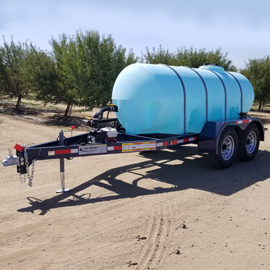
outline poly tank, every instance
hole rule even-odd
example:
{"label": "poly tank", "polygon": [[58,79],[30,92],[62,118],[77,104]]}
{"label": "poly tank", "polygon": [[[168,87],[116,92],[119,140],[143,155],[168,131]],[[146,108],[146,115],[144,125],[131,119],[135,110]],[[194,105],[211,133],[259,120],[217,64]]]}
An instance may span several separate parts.
{"label": "poly tank", "polygon": [[132,64],[124,69],[119,75],[115,82],[112,95],[113,103],[118,106],[117,118],[128,134],[147,134],[154,133],[179,135],[189,133],[200,133],[206,121],[220,121],[238,118],[241,112],[248,112],[253,104],[254,96],[254,92],[251,83],[242,74],[233,72],[225,72],[221,66],[211,65],[202,66],[198,69],[180,66],[181,67],[163,65],[141,64]]}

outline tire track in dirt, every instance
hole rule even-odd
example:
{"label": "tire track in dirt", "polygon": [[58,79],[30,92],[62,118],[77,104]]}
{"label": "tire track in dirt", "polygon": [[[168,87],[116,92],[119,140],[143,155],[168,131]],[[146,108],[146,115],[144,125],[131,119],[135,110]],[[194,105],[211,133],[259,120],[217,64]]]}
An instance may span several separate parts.
{"label": "tire track in dirt", "polygon": [[[151,265],[161,265],[164,259],[169,251],[167,249],[171,234],[172,228],[171,219],[172,215],[171,204],[169,199],[158,201],[154,198],[155,200],[148,203],[144,202],[142,203],[144,211],[150,213],[148,220],[145,223],[145,235],[147,239],[144,244],[138,257],[139,258],[138,269],[147,269],[150,260]],[[85,241],[92,241],[96,237],[103,234],[115,231],[115,229],[120,227],[125,228],[127,227],[130,221],[129,220],[132,219],[136,222],[141,215],[141,211],[130,213],[128,220],[126,215],[130,208],[138,203],[138,201],[131,200],[124,205],[117,203],[109,206],[105,205],[97,210],[94,215],[100,220],[102,220],[91,235],[81,235],[75,236],[76,242]],[[76,266],[83,265],[92,260],[96,260],[104,256],[104,248],[105,247],[91,251],[91,257],[85,257],[77,258]],[[107,214],[112,211],[117,213],[117,219],[112,218],[108,219]],[[131,242],[125,243],[128,251]],[[116,251],[119,248],[114,247],[112,251]],[[160,210],[153,212],[152,208]],[[76,227],[76,221],[71,224]],[[105,248],[111,249],[108,245]]]}
{"label": "tire track in dirt", "polygon": [[162,207],[158,212],[154,212],[149,218],[147,243],[144,246],[142,251],[140,255],[140,259],[136,270],[141,270],[148,269],[161,266],[165,257],[167,246],[167,242],[168,244],[171,234],[171,230],[170,213],[169,206],[165,207],[167,208]]}
{"label": "tire track in dirt", "polygon": [[164,262],[164,260],[168,254],[169,253],[168,246],[169,245],[172,234],[172,222],[171,218],[173,215],[172,216],[171,206],[169,205],[168,204],[164,212],[164,224],[163,228],[164,230],[162,234],[161,233],[160,244],[160,248],[158,252],[158,260],[157,267],[161,267]]}
{"label": "tire track in dirt", "polygon": [[149,215],[149,220],[147,230],[148,235],[147,238],[148,239],[144,246],[140,255],[140,259],[137,268],[136,266],[136,270],[140,270],[145,269],[146,266],[150,259],[153,252],[153,251],[151,248],[153,239],[156,239],[158,231],[158,222],[157,215],[159,215],[155,212],[156,213],[151,213],[150,217]]}

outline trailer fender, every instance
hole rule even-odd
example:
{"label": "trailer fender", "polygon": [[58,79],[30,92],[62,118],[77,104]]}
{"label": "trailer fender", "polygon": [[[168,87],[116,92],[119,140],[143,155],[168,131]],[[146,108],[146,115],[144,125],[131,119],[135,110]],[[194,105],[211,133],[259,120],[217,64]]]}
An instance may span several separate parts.
{"label": "trailer fender", "polygon": [[198,147],[200,152],[216,153],[217,151],[217,145],[218,139],[224,127],[224,122],[206,122],[199,136],[198,141]]}
{"label": "trailer fender", "polygon": [[255,119],[251,122],[254,123],[257,125],[257,126],[259,130],[260,134],[260,141],[264,141],[265,140],[265,136],[264,132],[265,134],[265,129],[261,120],[262,119]]}

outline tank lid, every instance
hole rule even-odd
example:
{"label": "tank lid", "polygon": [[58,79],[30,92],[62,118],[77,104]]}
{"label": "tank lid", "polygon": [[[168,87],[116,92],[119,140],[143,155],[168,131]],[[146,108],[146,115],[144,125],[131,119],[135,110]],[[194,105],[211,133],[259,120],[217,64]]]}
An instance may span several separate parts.
{"label": "tank lid", "polygon": [[216,64],[209,64],[201,66],[200,65],[199,69],[204,69],[211,70],[217,72],[224,72],[224,68],[223,67]]}

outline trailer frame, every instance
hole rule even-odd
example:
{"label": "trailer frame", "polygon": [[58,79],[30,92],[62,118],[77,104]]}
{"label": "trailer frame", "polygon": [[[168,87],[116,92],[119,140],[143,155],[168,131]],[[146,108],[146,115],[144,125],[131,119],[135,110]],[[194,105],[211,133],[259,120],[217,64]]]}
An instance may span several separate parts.
{"label": "trailer frame", "polygon": [[[210,121],[206,122],[201,132],[180,135],[174,134],[137,134],[139,135],[126,134],[116,118],[109,119],[89,118],[86,121],[88,125],[93,127],[92,131],[83,134],[67,137],[64,134],[65,130],[60,130],[58,138],[56,140],[30,146],[23,146],[19,144],[15,144],[16,153],[16,157],[10,156],[2,162],[2,166],[17,165],[17,171],[21,176],[27,173],[29,180],[29,185],[32,185],[34,169],[33,167],[31,176],[29,172],[29,167],[37,161],[53,159],[60,159],[60,177],[61,189],[57,192],[64,192],[70,190],[65,188],[65,168],[64,159],[71,159],[77,157],[82,157],[109,154],[115,154],[137,152],[157,151],[168,148],[173,148],[192,143],[198,145],[199,152],[206,152],[217,156],[219,149],[219,141],[223,131],[228,127],[233,128],[239,134],[247,128],[253,122],[258,128],[260,141],[264,141],[264,127],[260,118],[252,118],[244,114],[240,118],[218,121]],[[118,131],[118,136],[112,140],[104,137],[104,133],[98,133],[101,126],[110,122]],[[109,109],[102,109],[102,113],[105,111],[113,110],[113,107],[108,107]],[[101,113],[98,113],[94,116],[99,117]],[[96,135],[99,141],[94,140]]]}

